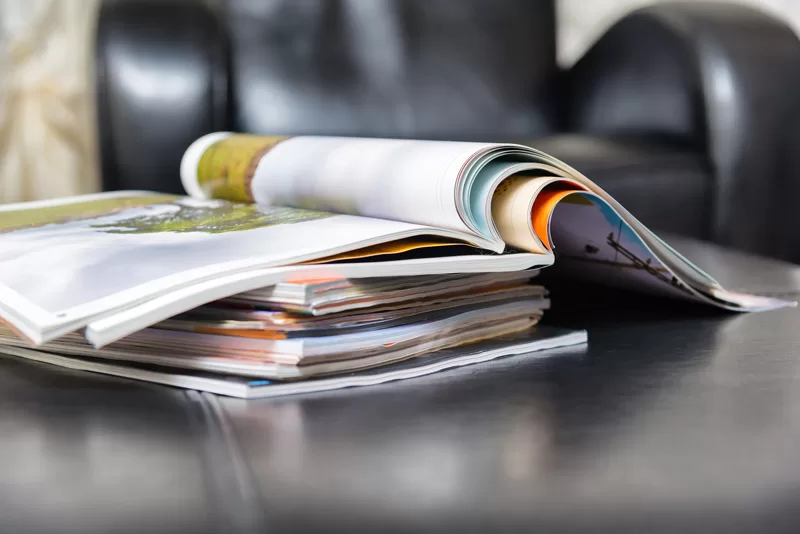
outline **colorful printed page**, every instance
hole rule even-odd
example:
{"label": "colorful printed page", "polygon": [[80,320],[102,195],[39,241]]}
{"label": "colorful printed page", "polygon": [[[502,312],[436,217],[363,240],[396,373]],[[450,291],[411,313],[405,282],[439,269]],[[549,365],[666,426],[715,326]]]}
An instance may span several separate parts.
{"label": "colorful printed page", "polygon": [[[487,144],[480,143],[426,142],[409,140],[365,139],[329,137],[265,137],[220,132],[202,137],[187,150],[181,165],[182,182],[188,194],[201,198],[223,198],[237,201],[302,208],[409,222],[479,235],[469,222],[463,219],[456,205],[455,190],[462,166]],[[481,235],[485,239],[491,239],[491,235]]]}
{"label": "colorful printed page", "polygon": [[733,300],[729,294],[720,295],[706,294],[689,285],[672,271],[610,205],[592,193],[565,191],[552,191],[552,198],[557,199],[557,203],[549,213],[539,214],[541,218],[549,217],[549,232],[556,255],[556,267],[559,272],[605,284],[678,298],[700,301],[737,311],[744,309],[755,311],[782,307],[793,304],[782,300],[754,295],[740,295],[739,301]]}
{"label": "colorful printed page", "polygon": [[400,222],[297,209],[135,192],[120,192],[14,205],[0,206],[0,316],[36,342],[59,328],[77,329],[87,324],[87,319],[216,277],[255,269],[294,264],[400,239],[422,236],[471,240],[474,245],[492,247],[491,243],[461,233]]}

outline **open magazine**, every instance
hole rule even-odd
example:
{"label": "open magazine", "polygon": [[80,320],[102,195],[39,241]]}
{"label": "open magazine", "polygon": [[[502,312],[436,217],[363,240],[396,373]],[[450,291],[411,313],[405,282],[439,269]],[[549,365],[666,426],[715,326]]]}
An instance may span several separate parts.
{"label": "open magazine", "polygon": [[145,192],[115,192],[57,200],[0,206],[0,315],[17,334],[39,344],[82,330],[89,342],[98,348],[200,305],[242,293],[309,280],[472,273],[511,272],[551,266],[569,275],[739,311],[764,310],[791,304],[780,300],[728,291],[654,235],[597,185],[558,159],[521,145],[399,140],[310,137],[270,137],[217,133],[201,137],[187,151],[180,166],[187,197]]}

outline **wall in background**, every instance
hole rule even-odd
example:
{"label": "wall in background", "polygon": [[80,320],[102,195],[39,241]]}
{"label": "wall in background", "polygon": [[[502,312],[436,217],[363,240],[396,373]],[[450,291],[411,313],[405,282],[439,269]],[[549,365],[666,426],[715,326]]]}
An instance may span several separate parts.
{"label": "wall in background", "polygon": [[[660,0],[558,0],[559,36],[559,62],[565,66],[571,65],[617,20],[634,9],[658,2]],[[754,6],[785,20],[800,34],[800,0],[727,0],[731,3],[737,3]]]}

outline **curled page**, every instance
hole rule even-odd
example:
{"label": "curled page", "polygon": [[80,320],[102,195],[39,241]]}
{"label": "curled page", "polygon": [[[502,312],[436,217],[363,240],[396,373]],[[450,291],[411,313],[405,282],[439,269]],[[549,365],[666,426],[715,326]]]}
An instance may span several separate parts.
{"label": "curled page", "polygon": [[267,137],[236,134],[216,133],[202,137],[187,150],[181,165],[181,178],[187,193],[193,196],[317,210],[408,222],[480,235],[460,214],[455,199],[456,183],[464,166],[486,145],[481,143],[425,142],[408,140],[366,139],[328,137]]}
{"label": "curled page", "polygon": [[646,292],[684,299],[696,300],[734,311],[760,311],[788,306],[794,304],[784,300],[761,296],[736,293],[715,287],[709,288],[695,287],[686,282],[655,253],[632,227],[603,199],[592,193],[571,191],[564,194],[550,213],[549,231],[557,258],[558,269],[563,273],[606,284],[626,287]]}

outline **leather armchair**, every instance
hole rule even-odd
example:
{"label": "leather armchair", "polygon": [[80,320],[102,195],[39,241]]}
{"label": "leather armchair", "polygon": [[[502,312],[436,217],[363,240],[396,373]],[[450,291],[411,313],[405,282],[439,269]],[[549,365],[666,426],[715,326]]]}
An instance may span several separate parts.
{"label": "leather armchair", "polygon": [[[604,136],[658,134],[702,154],[712,176],[709,200],[708,236],[718,242],[770,255],[780,252],[776,247],[780,231],[776,216],[781,208],[781,191],[775,186],[785,178],[781,160],[782,141],[795,128],[785,120],[800,99],[800,41],[787,26],[764,14],[742,6],[716,3],[659,4],[633,13],[614,26],[571,71],[571,127],[577,131]],[[638,207],[649,201],[658,203],[658,198],[646,198],[647,190],[631,191],[630,205]]]}
{"label": "leather armchair", "polygon": [[223,129],[261,133],[380,136],[526,142],[562,158],[598,182],[651,228],[683,234],[766,254],[785,254],[776,217],[782,197],[775,185],[782,178],[781,143],[792,127],[786,119],[800,90],[800,41],[784,23],[753,9],[735,5],[698,3],[661,4],[636,11],[617,23],[573,68],[563,72],[555,63],[555,12],[553,0],[393,0],[382,2],[355,0],[222,0],[213,7],[196,0],[116,0],[103,3],[97,30],[97,78],[98,112],[104,185],[108,189],[130,188],[179,191],[178,164],[184,148],[200,134]]}

